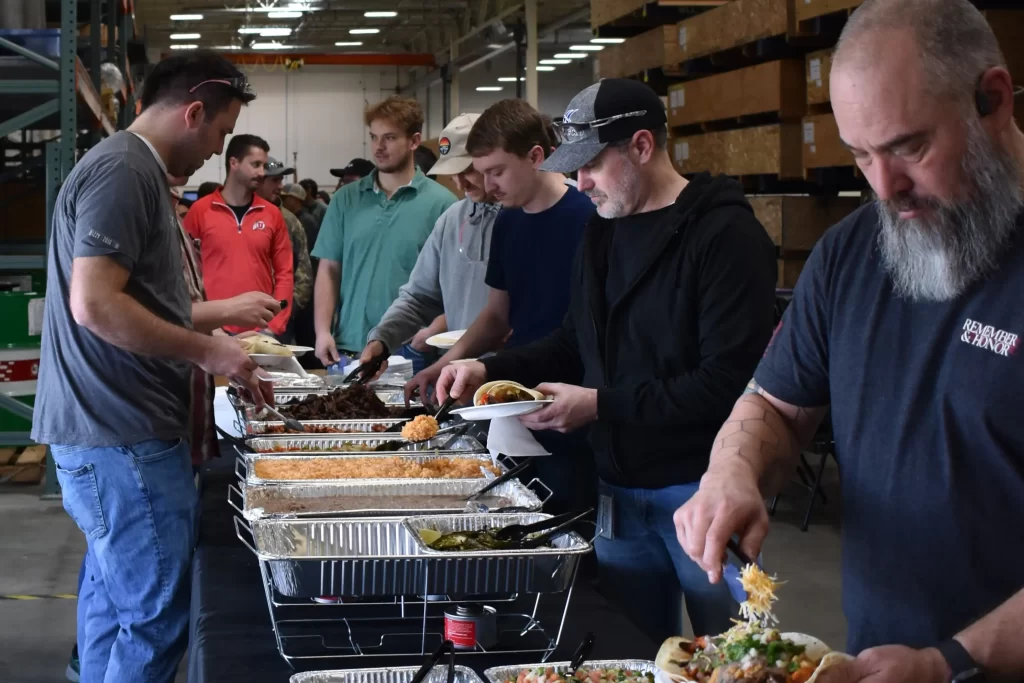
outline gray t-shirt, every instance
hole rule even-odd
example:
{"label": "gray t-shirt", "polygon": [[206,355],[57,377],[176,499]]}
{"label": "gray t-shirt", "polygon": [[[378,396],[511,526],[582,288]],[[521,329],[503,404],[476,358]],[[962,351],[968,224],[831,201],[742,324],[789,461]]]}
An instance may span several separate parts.
{"label": "gray t-shirt", "polygon": [[174,324],[191,328],[191,303],[183,275],[178,229],[162,166],[143,140],[130,132],[120,132],[98,144],[81,159],[63,185],[55,206],[48,260],[48,280],[40,368],[31,437],[39,443],[87,446],[116,446],[152,439],[187,438],[189,420],[191,367],[190,363],[139,355],[113,346],[74,321],[69,300],[72,263],[75,257],[109,256],[131,273],[124,291],[155,315]]}

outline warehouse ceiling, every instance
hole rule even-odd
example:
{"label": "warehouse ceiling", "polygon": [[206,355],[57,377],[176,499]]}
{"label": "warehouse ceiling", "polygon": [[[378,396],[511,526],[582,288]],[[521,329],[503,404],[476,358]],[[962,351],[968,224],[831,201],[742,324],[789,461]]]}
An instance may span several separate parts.
{"label": "warehouse ceiling", "polygon": [[[512,30],[523,18],[523,0],[305,0],[297,3],[290,0],[136,0],[136,25],[151,47],[165,53],[177,44],[243,52],[264,50],[327,53],[435,53],[440,64],[452,42],[457,42],[461,60],[512,42]],[[589,40],[590,34],[587,12],[590,0],[538,0],[538,27],[543,30],[541,57],[563,45]]]}

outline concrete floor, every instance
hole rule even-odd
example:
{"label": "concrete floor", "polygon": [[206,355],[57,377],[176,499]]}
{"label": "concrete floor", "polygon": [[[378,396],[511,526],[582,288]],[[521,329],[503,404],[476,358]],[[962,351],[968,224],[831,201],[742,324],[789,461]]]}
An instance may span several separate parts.
{"label": "concrete floor", "polygon": [[[836,648],[843,648],[847,628],[840,609],[839,542],[839,511],[837,471],[832,466],[826,472],[824,487],[829,505],[818,504],[808,533],[798,530],[808,495],[798,487],[793,487],[782,497],[763,555],[767,569],[785,582],[776,611],[782,628],[815,635]],[[84,539],[58,501],[41,501],[38,489],[15,486],[0,486],[0,587],[0,595],[52,595],[76,592],[77,574],[85,546]],[[0,599],[0,681],[15,683],[58,683],[64,680],[64,672],[75,637],[75,600],[54,598],[28,601]],[[174,683],[186,683],[184,662]],[[655,653],[636,653],[637,658],[653,658]]]}

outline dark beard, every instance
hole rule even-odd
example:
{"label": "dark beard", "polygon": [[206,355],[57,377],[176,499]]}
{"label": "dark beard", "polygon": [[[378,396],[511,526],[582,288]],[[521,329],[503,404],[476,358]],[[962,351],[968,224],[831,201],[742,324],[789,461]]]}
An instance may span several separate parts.
{"label": "dark beard", "polygon": [[[891,278],[896,294],[914,301],[950,301],[964,293],[968,287],[990,275],[998,266],[999,260],[1016,232],[1016,221],[1024,206],[1020,166],[1008,150],[1001,149],[992,143],[978,121],[969,124],[967,147],[962,164],[963,176],[972,188],[969,197],[953,203],[904,197],[886,201],[876,200],[880,218],[878,245],[884,265]],[[907,209],[911,205],[922,205],[933,210],[929,219],[899,219],[899,209]]]}
{"label": "dark beard", "polygon": [[410,154],[397,162],[387,167],[381,166],[378,167],[378,171],[389,174],[398,172],[407,167],[413,155]]}

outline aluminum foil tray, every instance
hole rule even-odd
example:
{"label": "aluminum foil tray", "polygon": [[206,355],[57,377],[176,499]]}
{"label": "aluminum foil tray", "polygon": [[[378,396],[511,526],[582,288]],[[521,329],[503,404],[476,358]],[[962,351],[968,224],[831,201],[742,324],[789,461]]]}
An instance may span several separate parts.
{"label": "aluminum foil tray", "polygon": [[[483,480],[448,480],[426,479],[385,481],[353,480],[341,483],[268,484],[244,486],[233,491],[241,501],[240,513],[249,521],[266,518],[381,517],[411,515],[461,514],[479,511],[478,505],[461,501],[483,485]],[[539,511],[551,491],[545,491],[543,500],[533,489],[517,480],[512,480],[489,492],[484,500],[507,499],[509,505],[532,511]],[[393,498],[389,505],[387,498],[399,496],[426,496],[438,501],[440,496],[450,496],[456,500],[432,503],[430,507],[399,507],[400,503]],[[332,500],[345,498],[346,505],[331,506]],[[350,501],[360,501],[357,508],[350,505]],[[544,486],[539,482],[531,482],[540,487]]]}
{"label": "aluminum foil tray", "polygon": [[[255,451],[268,454],[293,453],[346,454],[371,454],[373,451],[346,451],[341,448],[346,445],[357,445],[372,448],[386,442],[402,438],[397,434],[345,435],[320,434],[298,435],[293,433],[284,435],[271,435],[250,439],[247,444]],[[397,452],[403,454],[434,451],[445,445],[447,451],[486,453],[486,449],[474,438],[466,435],[451,438],[451,434],[442,434],[424,442],[407,445]]]}
{"label": "aluminum foil tray", "polygon": [[[295,402],[302,400],[308,396],[328,394],[340,388],[336,386],[326,386],[313,390],[302,389],[287,391],[275,392],[275,398],[282,403]],[[403,388],[389,388],[382,387],[374,389],[376,394],[385,404],[398,404],[405,405],[405,397]]]}
{"label": "aluminum foil tray", "polygon": [[[542,663],[494,667],[483,671],[488,683],[504,683],[509,680],[516,681],[521,671],[542,668],[552,668],[555,673],[562,674],[569,673],[570,662]],[[658,670],[654,662],[647,660],[586,660],[581,668],[594,669],[620,668],[656,675]]]}
{"label": "aluminum foil tray", "polygon": [[[454,596],[491,596],[521,593],[559,593],[571,587],[580,557],[592,548],[578,536],[567,535],[553,541],[560,548],[556,554],[536,554],[532,551],[502,556],[445,556],[424,553],[401,517],[370,519],[302,520],[263,519],[252,522],[251,533],[254,543],[250,548],[267,566],[276,590],[285,596],[311,598],[320,596],[359,597],[443,595]],[[239,539],[246,541],[241,531],[242,519],[235,518]]]}
{"label": "aluminum foil tray", "polygon": [[[381,425],[387,427],[406,422],[406,419],[382,419],[367,420],[335,420],[313,421],[299,421],[306,427],[339,429],[351,434],[375,434],[380,433],[373,430],[374,426]],[[267,434],[267,429],[273,426],[283,426],[283,422],[273,421],[250,421],[247,425],[247,435],[262,435]],[[330,432],[323,435],[331,436]],[[341,431],[337,435],[344,435]],[[272,433],[268,435],[281,435]]]}
{"label": "aluminum foil tray", "polygon": [[[413,666],[409,667],[392,667],[381,669],[360,669],[306,672],[295,674],[289,679],[289,683],[409,683],[420,667]],[[483,683],[482,679],[469,667],[455,665],[455,683]],[[442,683],[447,680],[447,661],[443,660],[427,676],[424,683]]]}
{"label": "aluminum foil tray", "polygon": [[543,547],[525,550],[453,551],[440,551],[429,548],[419,535],[419,530],[430,529],[443,534],[462,531],[480,531],[490,529],[499,529],[514,524],[528,525],[551,518],[551,515],[542,513],[515,513],[507,514],[434,515],[408,517],[402,521],[423,554],[445,557],[488,557],[561,555],[570,554],[581,555],[590,551],[590,544],[575,532],[569,532],[553,540],[549,548]]}
{"label": "aluminum foil tray", "polygon": [[[502,462],[495,462],[490,455],[451,451],[433,451],[428,454],[412,455],[405,453],[367,453],[306,455],[308,454],[294,455],[267,454],[257,453],[240,455],[236,463],[236,474],[247,485],[267,483],[306,483],[396,481],[416,481],[409,479],[315,479],[310,480],[292,479],[269,480],[258,477],[255,472],[255,463],[262,459],[273,460],[277,462],[284,460],[299,461],[312,459],[391,458],[397,455],[420,464],[440,457],[469,459],[479,461],[481,465],[488,464],[495,465],[501,474],[508,470]],[[490,475],[479,478],[465,479],[461,480],[482,484]],[[439,479],[439,481],[461,481],[457,479]],[[427,478],[417,481],[429,481]]]}

